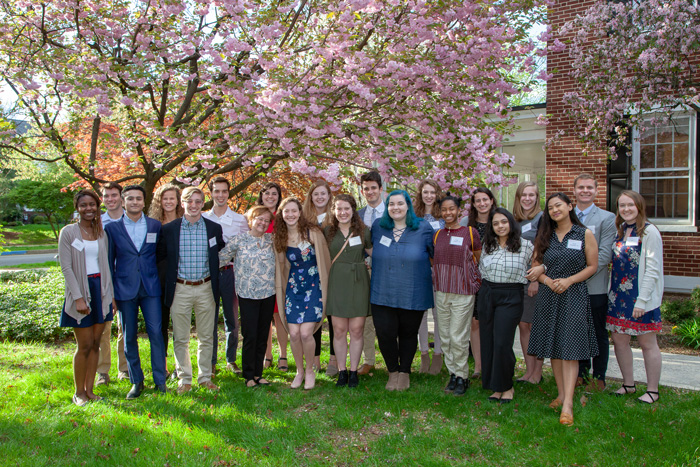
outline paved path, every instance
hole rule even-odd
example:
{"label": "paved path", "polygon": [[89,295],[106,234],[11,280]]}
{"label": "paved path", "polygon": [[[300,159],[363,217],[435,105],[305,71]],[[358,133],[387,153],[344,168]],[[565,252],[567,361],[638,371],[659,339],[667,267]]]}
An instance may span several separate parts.
{"label": "paved path", "polygon": [[[662,371],[660,385],[665,386],[700,391],[700,351],[693,356],[666,353],[662,353]],[[633,349],[635,381],[646,384],[646,373],[641,349]],[[617,363],[613,346],[610,346],[610,353],[607,377],[622,381],[622,376]],[[517,357],[522,358],[522,351],[519,339],[519,332],[516,332],[514,350]],[[434,327],[432,317],[432,313],[428,313],[429,321],[429,330],[432,334]],[[549,360],[544,363],[549,366]]]}
{"label": "paved path", "polygon": [[56,251],[49,253],[29,254],[31,253],[23,254],[0,255],[0,266],[13,266],[21,264],[42,263],[49,261],[57,261],[56,255],[59,252]]}

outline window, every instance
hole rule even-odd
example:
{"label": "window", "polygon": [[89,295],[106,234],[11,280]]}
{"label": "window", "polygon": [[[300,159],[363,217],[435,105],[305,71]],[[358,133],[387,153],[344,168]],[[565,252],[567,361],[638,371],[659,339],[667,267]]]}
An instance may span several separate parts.
{"label": "window", "polygon": [[696,200],[695,166],[696,162],[696,114],[678,114],[668,123],[644,130],[641,134],[634,130],[631,173],[632,188],[642,194],[647,204],[647,215],[654,223],[672,225],[694,225],[695,220]]}

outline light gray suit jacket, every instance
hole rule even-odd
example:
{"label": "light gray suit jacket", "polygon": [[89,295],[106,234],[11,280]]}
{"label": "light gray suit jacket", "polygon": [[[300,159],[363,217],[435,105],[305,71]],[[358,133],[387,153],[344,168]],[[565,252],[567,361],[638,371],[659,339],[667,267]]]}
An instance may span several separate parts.
{"label": "light gray suit jacket", "polygon": [[594,205],[592,209],[584,219],[583,224],[593,232],[598,245],[598,268],[595,274],[587,280],[588,289],[590,295],[594,295],[607,294],[609,285],[609,273],[608,266],[612,258],[612,249],[616,237],[615,216],[613,213],[603,210]]}

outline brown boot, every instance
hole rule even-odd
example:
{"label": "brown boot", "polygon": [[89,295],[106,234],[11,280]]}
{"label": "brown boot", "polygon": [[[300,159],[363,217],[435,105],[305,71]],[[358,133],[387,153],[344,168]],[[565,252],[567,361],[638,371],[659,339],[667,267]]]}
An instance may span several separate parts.
{"label": "brown boot", "polygon": [[441,354],[433,354],[433,357],[432,362],[428,371],[428,373],[432,375],[436,375],[440,373],[442,369],[443,363],[443,355]]}
{"label": "brown boot", "polygon": [[403,391],[409,389],[410,385],[410,377],[409,373],[398,372],[398,380],[396,390],[399,391]]}
{"label": "brown boot", "polygon": [[364,364],[358,369],[358,375],[367,375],[374,371],[375,367],[374,365]]}
{"label": "brown boot", "polygon": [[425,352],[427,353],[421,353],[421,363],[419,371],[420,374],[428,373],[431,364],[430,359],[429,353]]}
{"label": "brown boot", "polygon": [[393,391],[397,390],[397,386],[398,382],[399,374],[398,372],[389,372],[389,378],[387,383],[385,387],[385,389],[389,391]]}

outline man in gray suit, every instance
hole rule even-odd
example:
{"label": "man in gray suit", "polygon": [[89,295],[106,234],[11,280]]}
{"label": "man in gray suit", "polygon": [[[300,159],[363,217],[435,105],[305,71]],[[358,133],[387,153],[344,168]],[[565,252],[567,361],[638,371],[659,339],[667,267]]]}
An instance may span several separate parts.
{"label": "man in gray suit", "polygon": [[[598,356],[592,359],[593,374],[587,387],[588,390],[603,390],[605,386],[605,379],[609,355],[609,340],[606,328],[606,320],[608,305],[608,295],[609,277],[608,266],[612,257],[612,248],[616,236],[615,217],[613,213],[598,208],[594,203],[597,193],[598,181],[590,174],[585,173],[578,175],[574,181],[574,192],[576,200],[575,212],[583,224],[592,231],[598,244],[598,268],[595,274],[587,280],[595,332],[599,350]],[[579,361],[579,373],[577,381],[577,386],[584,384],[590,379],[591,359]]]}

